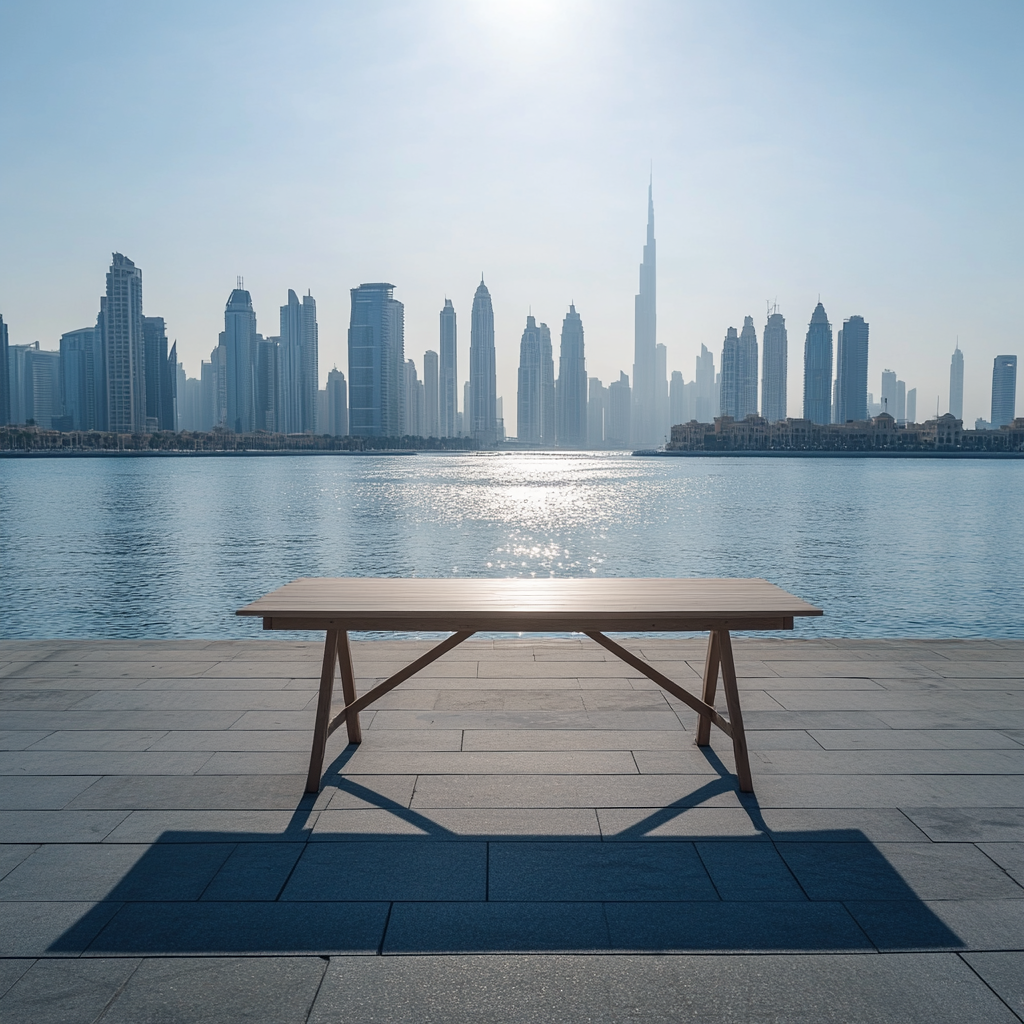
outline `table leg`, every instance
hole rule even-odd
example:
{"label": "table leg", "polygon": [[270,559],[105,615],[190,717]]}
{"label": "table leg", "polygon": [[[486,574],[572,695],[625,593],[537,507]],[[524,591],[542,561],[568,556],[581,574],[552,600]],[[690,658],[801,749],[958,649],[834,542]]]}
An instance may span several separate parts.
{"label": "table leg", "polygon": [[[341,674],[344,703],[346,707],[354,702],[357,697],[351,651],[347,631],[343,630],[339,632],[339,640],[337,650]],[[346,717],[349,744],[357,744],[361,743],[361,728],[358,711]]]}
{"label": "table leg", "polygon": [[737,778],[741,792],[753,792],[753,788],[739,697],[733,653],[729,630],[718,630],[723,683],[731,725]]}
{"label": "table leg", "polygon": [[333,694],[335,663],[339,656],[339,630],[328,630],[326,635],[318,702],[306,789],[307,794],[319,792],[329,725]]}
{"label": "table leg", "polygon": [[[703,679],[702,700],[709,705],[714,706],[721,656],[721,651],[718,631],[712,630],[710,632]],[[710,742],[711,718],[706,715],[699,715],[695,741],[698,746],[708,746]]]}

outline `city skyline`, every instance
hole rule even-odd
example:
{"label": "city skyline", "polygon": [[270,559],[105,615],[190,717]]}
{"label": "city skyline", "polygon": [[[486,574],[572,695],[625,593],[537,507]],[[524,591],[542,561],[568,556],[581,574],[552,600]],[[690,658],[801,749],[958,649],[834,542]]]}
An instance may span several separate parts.
{"label": "city skyline", "polygon": [[[658,340],[688,380],[702,344],[716,350],[727,325],[737,325],[777,298],[796,347],[819,291],[836,327],[855,312],[871,322],[871,391],[883,366],[898,366],[915,382],[923,409],[948,392],[948,357],[958,335],[966,357],[965,416],[989,416],[991,362],[1013,330],[1024,257],[1018,246],[1024,212],[1012,199],[1022,172],[1024,142],[1005,127],[1019,122],[1024,102],[1024,67],[1014,56],[1024,11],[1004,3],[963,18],[948,9],[858,7],[807,12],[799,5],[602,4],[485,4],[306,5],[304,45],[281,44],[280,23],[269,8],[212,1],[199,19],[182,12],[141,7],[127,20],[104,8],[5,9],[0,204],[6,243],[0,254],[0,307],[14,343],[57,349],[60,335],[93,323],[97,271],[117,249],[146,269],[147,311],[161,315],[190,375],[215,344],[230,283],[242,273],[266,334],[287,287],[318,296],[322,387],[328,367],[345,363],[349,289],[363,281],[394,280],[407,310],[407,346],[416,355],[436,346],[436,312],[447,294],[466,323],[481,268],[493,292],[498,390],[513,432],[517,343],[527,309],[554,325],[572,300],[587,325],[588,373],[608,382],[633,369],[621,352],[633,339],[645,182],[652,159],[658,206]],[[860,54],[823,83],[805,55],[848,48]],[[723,77],[719,69],[744,47],[773,53],[770,75],[744,64]],[[124,155],[143,146],[162,154],[126,176]],[[790,412],[800,410],[802,384],[793,366],[786,400]],[[243,41],[251,60],[228,69],[221,57]],[[176,67],[175,89],[166,89],[166,67]],[[468,354],[468,329],[460,340],[460,367]]]}

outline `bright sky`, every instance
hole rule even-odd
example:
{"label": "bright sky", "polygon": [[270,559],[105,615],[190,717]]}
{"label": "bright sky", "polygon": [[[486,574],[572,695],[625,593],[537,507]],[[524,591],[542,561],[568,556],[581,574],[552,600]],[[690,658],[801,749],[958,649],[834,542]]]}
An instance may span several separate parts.
{"label": "bright sky", "polygon": [[869,389],[878,396],[882,368],[892,368],[918,392],[918,419],[947,403],[949,358],[958,335],[965,358],[965,419],[988,418],[992,359],[999,352],[1024,354],[1020,324],[1024,253],[1024,5],[1018,2],[760,2],[756,0],[452,0],[362,3],[213,0],[167,3],[43,2],[0,4],[0,307],[12,340],[56,348],[62,332],[93,323],[112,250],[122,251],[143,268],[145,312],[164,316],[190,376],[216,344],[225,301],[239,273],[252,293],[261,332],[274,335],[288,287],[318,299],[321,378],[336,362],[345,372],[349,287],[389,279],[406,308],[406,351],[422,370],[422,352],[438,346],[438,312],[449,295],[460,318],[460,381],[468,374],[469,306],[482,270],[495,303],[498,380],[509,434],[513,434],[519,340],[529,307],[557,333],[571,300],[584,320],[589,373],[606,381],[632,370],[634,297],[645,227],[647,174],[653,160],[659,265],[658,337],[688,381],[702,342],[719,355],[726,328],[753,314],[760,338],[767,300],[777,300],[790,328],[789,414],[801,414],[803,334],[819,293],[835,329],[852,313],[871,324]]}

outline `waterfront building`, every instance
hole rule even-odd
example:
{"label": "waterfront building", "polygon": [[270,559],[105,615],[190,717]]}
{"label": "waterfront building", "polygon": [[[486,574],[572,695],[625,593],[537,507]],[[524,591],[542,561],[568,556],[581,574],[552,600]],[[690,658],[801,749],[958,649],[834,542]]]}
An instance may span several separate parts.
{"label": "waterfront building", "polygon": [[667,349],[664,344],[658,343],[655,350],[656,356],[655,380],[656,400],[656,424],[659,436],[662,440],[667,442],[671,426],[670,419],[668,382],[667,361]]}
{"label": "waterfront building", "polygon": [[788,338],[784,318],[776,306],[768,316],[763,335],[762,391],[761,402],[761,413],[770,423],[786,419],[787,410]]}
{"label": "waterfront building", "polygon": [[352,306],[348,338],[349,378],[349,429],[353,436],[397,437],[403,433],[405,416],[404,401],[404,305],[393,297],[394,285],[387,283],[367,283],[351,290]]}
{"label": "waterfront building", "polygon": [[451,300],[446,298],[444,308],[440,311],[439,366],[439,437],[453,437],[459,434],[457,420],[458,409],[457,390],[457,331],[456,314]]}
{"label": "waterfront building", "polygon": [[255,355],[254,380],[255,429],[271,432],[282,432],[282,391],[280,377],[281,363],[279,337],[264,338],[257,334],[254,347]]}
{"label": "waterfront building", "polygon": [[898,425],[905,425],[906,421],[906,382],[898,379],[896,383],[896,408],[895,417]]}
{"label": "waterfront building", "polygon": [[916,424],[917,389],[913,388],[906,392],[906,422],[909,424]]}
{"label": "waterfront building", "polygon": [[815,424],[826,424],[831,422],[831,404],[833,343],[832,329],[823,306],[819,300],[812,314],[805,341],[804,366],[803,418]]}
{"label": "waterfront building", "polygon": [[347,393],[347,383],[344,375],[336,366],[328,373],[326,391],[327,413],[327,426],[326,433],[335,436],[347,436],[349,432]]}
{"label": "waterfront building", "polygon": [[639,272],[639,290],[635,298],[635,346],[633,370],[631,430],[633,443],[638,447],[652,447],[662,440],[657,419],[656,362],[656,247],[654,229],[653,186],[650,182],[648,197],[648,216],[646,240]]}
{"label": "waterfront building", "polygon": [[592,377],[588,380],[587,424],[587,431],[588,447],[593,448],[603,447],[605,440],[605,427],[608,396],[608,389],[603,386],[600,378]]}
{"label": "waterfront building", "polygon": [[712,352],[702,343],[700,355],[696,359],[695,377],[696,391],[696,406],[695,417],[702,422],[711,422],[718,413],[718,384]]}
{"label": "waterfront building", "polygon": [[558,422],[557,441],[562,447],[581,448],[586,447],[588,431],[587,414],[587,380],[585,363],[584,332],[581,319],[572,303],[563,321],[560,345],[559,373],[557,387]]}
{"label": "waterfront building", "polygon": [[897,408],[897,377],[895,371],[884,369],[881,376],[881,411],[895,417]]}
{"label": "waterfront building", "polygon": [[[530,444],[554,444],[556,439],[555,422],[547,417],[553,412],[548,393],[550,380],[553,376],[553,361],[549,373],[547,364],[551,359],[550,334],[545,324],[537,324],[535,317],[529,315],[521,338],[517,396],[517,436],[519,441]],[[545,332],[548,336],[545,347]]]}
{"label": "waterfront building", "polygon": [[106,376],[108,429],[115,433],[142,433],[146,425],[145,348],[143,328],[141,269],[120,253],[113,253],[111,266],[106,277],[106,295],[101,307],[103,322]]}
{"label": "waterfront building", "polygon": [[0,315],[0,427],[11,423],[10,381],[9,362],[9,335],[8,328]]}
{"label": "waterfront building", "polygon": [[757,413],[757,370],[758,358],[756,333],[752,317],[746,316],[742,332],[738,334],[735,328],[728,328],[723,347],[721,366],[720,403],[721,415],[731,416],[735,419],[742,420],[748,415]]}
{"label": "waterfront building", "polygon": [[10,424],[23,425],[33,418],[31,351],[39,349],[39,342],[28,344],[14,344],[8,346],[9,390],[10,400]]}
{"label": "waterfront building", "polygon": [[846,320],[838,335],[838,347],[836,365],[836,396],[834,422],[865,421],[868,415],[867,404],[869,326],[861,316],[855,315]]}
{"label": "waterfront building", "polygon": [[1017,355],[999,355],[994,358],[992,381],[991,408],[991,422],[994,429],[1011,424],[1015,417],[1015,394],[1017,363]]}
{"label": "waterfront building", "polygon": [[21,425],[35,425],[47,430],[53,428],[53,418],[61,418],[60,377],[60,352],[41,350],[38,341],[29,344],[8,346],[8,362],[10,389],[11,423]]}
{"label": "waterfront building", "polygon": [[89,327],[65,333],[60,340],[61,400],[64,415],[68,416],[73,430],[106,430],[106,423],[101,420],[102,401],[105,385],[102,372],[103,356],[102,334],[99,328]]}
{"label": "waterfront building", "polygon": [[685,383],[682,373],[675,369],[671,375],[669,386],[669,401],[671,426],[687,421],[685,403]]}
{"label": "waterfront building", "polygon": [[605,420],[605,442],[608,447],[621,448],[629,448],[631,433],[631,415],[633,408],[631,389],[628,375],[620,371],[619,380],[608,385],[607,413]]}
{"label": "waterfront building", "polygon": [[327,393],[326,389],[318,389],[316,406],[317,412],[317,418],[314,433],[318,435],[324,435],[328,433],[328,408]]}
{"label": "waterfront building", "polygon": [[220,347],[223,351],[225,377],[225,426],[236,433],[250,433],[255,430],[255,371],[257,334],[256,319],[250,293],[242,287],[242,281],[240,277],[226,304],[224,317],[225,329],[220,333]]}
{"label": "waterfront building", "polygon": [[471,313],[471,329],[469,391],[470,405],[466,407],[468,434],[483,446],[493,445],[497,439],[496,378],[494,336],[494,318],[490,294],[481,276],[481,281],[475,293]]}
{"label": "waterfront building", "polygon": [[176,384],[175,364],[168,354],[165,322],[162,317],[147,317],[143,316],[143,332],[145,355],[146,423],[147,430],[174,430],[174,411]]}
{"label": "waterfront building", "polygon": [[957,344],[951,359],[950,370],[949,405],[949,413],[958,419],[963,419],[963,394],[964,362],[963,355]]}
{"label": "waterfront building", "polygon": [[211,361],[201,361],[200,379],[201,389],[201,396],[200,415],[198,429],[202,431],[211,431],[221,422],[218,418],[218,384],[215,363]]}
{"label": "waterfront building", "polygon": [[423,421],[424,391],[423,385],[418,376],[414,360],[409,359],[404,362],[404,385],[405,401],[404,405],[405,413],[402,432],[403,436],[419,437],[424,435]]}
{"label": "waterfront building", "polygon": [[281,398],[278,429],[286,433],[301,433],[315,430],[318,398],[318,324],[316,316],[316,302],[309,292],[300,300],[293,289],[288,289],[286,305],[280,307],[279,364],[279,392]]}
{"label": "waterfront building", "polygon": [[438,353],[432,350],[427,350],[424,354],[423,368],[424,402],[424,436],[437,438],[442,436],[440,428],[439,361]]}

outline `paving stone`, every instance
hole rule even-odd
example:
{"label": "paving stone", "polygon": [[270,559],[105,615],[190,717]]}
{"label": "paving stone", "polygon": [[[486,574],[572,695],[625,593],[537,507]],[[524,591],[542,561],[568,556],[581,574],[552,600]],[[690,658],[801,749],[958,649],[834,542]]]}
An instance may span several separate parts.
{"label": "paving stone", "polygon": [[609,841],[666,840],[706,838],[723,838],[731,841],[767,840],[767,836],[743,807],[690,807],[609,808],[598,808],[596,812],[604,840]]}
{"label": "paving stone", "polygon": [[713,806],[740,806],[735,780],[704,776],[466,776],[419,776],[411,806],[419,810],[440,807],[652,807],[708,805]]}
{"label": "paving stone", "polygon": [[1024,886],[1024,842],[997,842],[993,843],[979,843],[978,847],[1020,885]]}
{"label": "paving stone", "polygon": [[601,836],[596,813],[590,809],[434,809],[427,812],[418,812],[369,809],[321,811],[311,837],[314,841],[340,839],[376,839],[384,835],[396,837],[474,840],[554,838],[600,840]]}
{"label": "paving stone", "polygon": [[163,734],[150,745],[151,750],[199,751],[222,752],[247,751],[302,751],[308,755],[311,743],[311,733],[303,730],[249,730],[234,729],[217,731],[177,731]]}
{"label": "paving stone", "polygon": [[128,810],[80,811],[63,810],[59,811],[47,810],[34,811],[26,810],[0,811],[0,843],[43,843],[60,842],[97,843],[106,837],[128,814]]}
{"label": "paving stone", "polygon": [[5,711],[3,717],[4,728],[19,730],[106,730],[116,723],[120,729],[150,731],[168,731],[180,729],[227,729],[244,717],[239,711],[183,711],[177,710],[125,711],[114,714],[109,711],[75,711],[60,712],[38,711]]}
{"label": "paving stone", "polygon": [[554,711],[458,712],[379,711],[374,721],[374,728],[389,729],[439,728],[444,729],[527,730],[544,729],[567,730],[575,729],[614,730],[672,730],[678,726],[678,720],[669,705],[665,703],[661,711],[602,711],[558,712]]}
{"label": "paving stone", "polygon": [[[0,997],[2,997],[32,965],[35,961],[31,959],[0,959]],[[0,1008],[4,1005],[0,1001]]]}
{"label": "paving stone", "polygon": [[318,900],[314,902],[245,902],[139,903],[123,905],[88,947],[87,955],[139,955],[156,956],[195,955],[217,956],[245,954],[254,955],[309,954],[376,954],[380,945],[388,910],[388,903],[353,902],[333,903]]}
{"label": "paving stone", "polygon": [[[168,736],[165,731],[106,730],[72,731],[61,730],[50,733],[32,745],[31,750],[66,751],[144,751],[151,748],[163,737]],[[180,747],[170,749],[190,749]]]}
{"label": "paving stone", "polygon": [[778,849],[810,898],[816,900],[866,900],[886,898],[895,901],[917,898],[922,900],[1009,899],[1024,899],[1024,890],[1009,878],[980,851],[971,844],[889,843],[780,843]]}
{"label": "paving stone", "polygon": [[885,729],[881,730],[813,730],[810,734],[821,747],[831,750],[903,750],[920,749],[953,750],[1012,749],[1019,745],[1012,738],[994,730],[983,730]]}
{"label": "paving stone", "polygon": [[6,776],[0,786],[0,810],[25,810],[60,809],[80,794],[89,789],[97,780],[99,776],[59,776],[51,775],[41,776]]}
{"label": "paving stone", "polygon": [[144,960],[103,1019],[104,1024],[176,1024],[187,1021],[191,1024],[220,1024],[237,1021],[263,1021],[275,1024],[304,1024],[327,965],[321,957],[300,957],[230,958],[184,958]]}
{"label": "paving stone", "polygon": [[1024,900],[948,900],[899,902],[890,900],[847,901],[845,905],[880,951],[949,949],[978,950],[1021,950],[1024,946]]}
{"label": "paving stone", "polygon": [[[1024,774],[1024,750],[945,750],[923,749],[895,750],[777,750],[755,753],[751,760],[752,771],[759,773],[835,775],[877,774],[908,774],[1003,775]],[[654,765],[666,754],[656,753],[643,755]],[[641,770],[647,770],[638,757]]]}
{"label": "paving stone", "polygon": [[52,844],[40,848],[0,881],[0,901],[96,901],[100,900],[141,901],[197,900],[233,849],[229,845],[192,843],[188,845]]}
{"label": "paving stone", "polygon": [[342,1019],[368,1024],[421,1024],[461,1020],[492,1024],[548,1024],[552,1021],[588,1021],[592,1024],[620,1024],[624,1021],[753,1024],[774,1021],[784,1024],[963,1024],[967,1021],[1013,1024],[1014,1016],[955,954],[874,956],[821,954],[785,956],[767,954],[754,956],[432,956],[332,959],[309,1020],[311,1024],[333,1024]]}
{"label": "paving stone", "polygon": [[759,814],[775,843],[816,841],[831,842],[870,842],[879,843],[906,842],[921,843],[928,837],[897,808],[766,808]]}
{"label": "paving stone", "polygon": [[818,952],[853,951],[873,952],[872,945],[840,903],[816,903],[800,900],[779,902],[762,901],[750,902],[699,903],[682,901],[646,904],[625,902],[606,905],[612,949],[621,951],[741,953],[759,951],[814,951]]}
{"label": "paving stone", "polygon": [[201,895],[201,899],[221,902],[228,901],[275,901],[280,894],[304,848],[303,842],[247,842],[235,846]]}
{"label": "paving stone", "polygon": [[1020,1017],[1024,1018],[1024,952],[1019,951],[1011,952],[982,952],[962,954],[963,959],[969,964],[1004,1002]]}
{"label": "paving stone", "polygon": [[41,902],[12,902],[3,905],[3,927],[0,931],[0,957],[34,957],[79,955],[122,905],[115,902]]}
{"label": "paving stone", "polygon": [[75,809],[97,808],[126,809],[271,809],[294,810],[304,795],[305,775],[267,776],[165,776],[139,777],[111,775],[100,779],[70,802],[69,807]]}
{"label": "paving stone", "polygon": [[473,774],[496,775],[536,774],[635,774],[637,769],[630,751],[468,752],[399,751],[391,752],[376,752],[359,750],[344,767],[345,775],[379,775],[389,770],[404,774]]}
{"label": "paving stone", "polygon": [[12,843],[0,844],[0,879],[4,878],[32,853],[39,848],[38,844]]}
{"label": "paving stone", "polygon": [[905,807],[902,811],[934,842],[1001,842],[1024,841],[1024,808],[1020,807]]}
{"label": "paving stone", "polygon": [[209,752],[95,751],[57,751],[32,750],[15,752],[0,752],[0,775],[88,775],[95,776],[104,774],[145,775],[194,774],[210,757]]}
{"label": "paving stone", "polygon": [[80,1022],[90,1024],[100,1018],[105,1007],[115,999],[121,989],[137,970],[140,960],[126,958],[95,961],[77,959],[38,960],[31,967],[0,1001],[0,1016],[6,1024],[47,1024],[51,1022]]}
{"label": "paving stone", "polygon": [[335,810],[350,808],[369,808],[373,807],[394,808],[406,808],[410,806],[417,781],[417,776],[388,775],[376,776],[364,775],[354,779],[331,775],[325,776],[321,796],[327,795],[326,809]]}
{"label": "paving stone", "polygon": [[1004,807],[1018,807],[1024,804],[1024,782],[1020,776],[892,775],[775,775],[768,773],[754,773],[758,800],[761,807],[812,807],[829,808],[898,807],[958,807],[971,804]]}
{"label": "paving stone", "polygon": [[393,908],[383,946],[383,954],[556,952],[561,951],[605,951],[609,947],[608,928],[602,906],[597,903],[478,903],[397,903]]}
{"label": "paving stone", "polygon": [[[486,898],[487,845],[482,842],[353,842],[338,841],[307,844],[281,896],[282,901],[325,900],[482,900]],[[591,844],[569,844],[580,849]]]}
{"label": "paving stone", "polygon": [[693,734],[678,726],[660,732],[651,730],[618,732],[611,730],[465,730],[461,746],[464,751],[484,750],[505,751],[634,750],[666,749],[673,750],[690,750],[693,746]]}
{"label": "paving stone", "polygon": [[629,843],[491,842],[488,863],[488,899],[494,901],[606,901],[719,900],[718,895],[692,843]]}
{"label": "paving stone", "polygon": [[805,894],[773,843],[739,843],[728,841],[705,841],[695,842],[695,847],[721,899],[728,901],[800,901],[806,899]]}
{"label": "paving stone", "polygon": [[49,732],[45,730],[32,731],[1,729],[0,734],[0,750],[23,750],[48,736]]}
{"label": "paving stone", "polygon": [[154,810],[133,812],[105,838],[106,843],[183,843],[288,842],[307,838],[319,812],[303,808],[292,812],[268,810]]}

